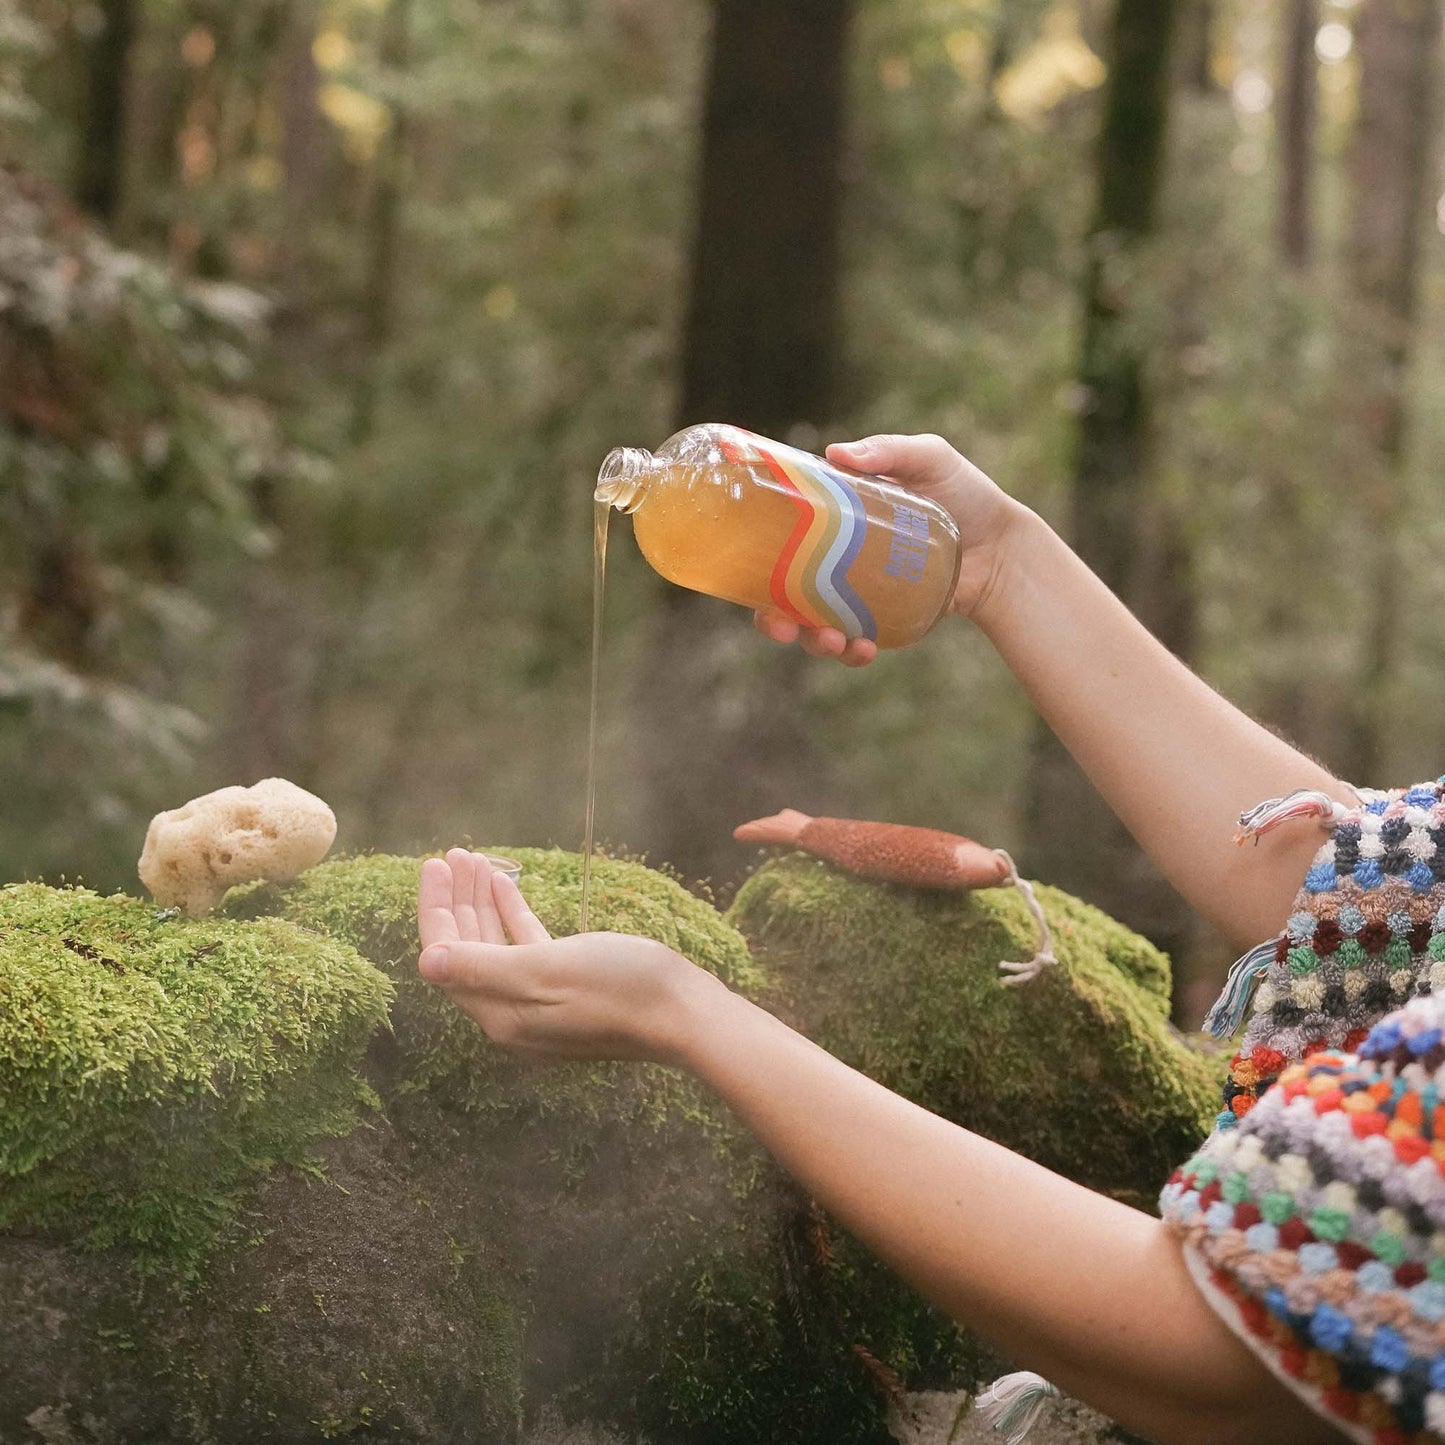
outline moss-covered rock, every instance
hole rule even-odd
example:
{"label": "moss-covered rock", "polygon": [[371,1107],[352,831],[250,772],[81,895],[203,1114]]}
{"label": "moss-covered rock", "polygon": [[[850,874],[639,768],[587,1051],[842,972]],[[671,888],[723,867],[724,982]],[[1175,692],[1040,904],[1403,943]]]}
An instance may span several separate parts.
{"label": "moss-covered rock", "polygon": [[0,888],[0,1230],[33,1227],[91,1248],[125,1244],[143,1261],[183,1275],[194,1271],[250,1184],[276,1161],[303,1162],[310,1140],[349,1131],[373,1098],[357,1069],[392,994],[387,980],[348,946],[274,919],[247,925],[225,920],[187,921],[130,898],[27,884]]}
{"label": "moss-covered rock", "polygon": [[[628,1422],[635,1412],[640,1377],[658,1373],[675,1344],[654,1334],[637,1301],[689,1272],[712,1240],[772,1231],[772,1222],[750,1197],[759,1180],[771,1178],[770,1167],[732,1119],[695,1081],[672,1069],[621,1063],[534,1063],[492,1046],[472,1021],[417,974],[416,899],[419,858],[369,854],[321,864],[290,883],[236,891],[226,905],[236,917],[276,915],[353,945],[394,980],[393,1032],[377,1039],[369,1064],[370,1076],[423,1176],[462,1163],[470,1190],[492,1219],[502,1253],[525,1262],[530,1319],[525,1379],[530,1398],[551,1400],[569,1413],[602,1412]],[[634,862],[595,859],[590,924],[661,940],[752,997],[766,992],[766,982],[740,935],[708,904],[669,878]],[[521,887],[530,905],[553,934],[575,932],[580,909],[581,859],[561,850],[497,847],[523,864]]]}
{"label": "moss-covered rock", "polygon": [[[744,885],[729,913],[774,983],[775,1000],[805,1034],[892,1089],[1094,1187],[1149,1208],[1170,1168],[1193,1147],[1212,1116],[1222,1061],[1194,1053],[1168,1026],[1168,960],[1150,945],[1090,906],[1046,886],[1037,890],[1052,925],[1060,965],[1025,986],[1004,987],[997,962],[1029,957],[1037,941],[1033,921],[1014,890],[948,895],[872,884],[796,854],[768,863]],[[762,1438],[823,1439],[848,1445],[881,1445],[890,1440],[886,1406],[902,1390],[972,1387],[1011,1366],[923,1300],[848,1236],[781,1186],[782,1205],[754,1211],[744,1234],[710,1240],[710,1249],[669,1278],[648,1305],[655,1332],[675,1341],[639,1394],[639,1415],[656,1439],[739,1445]]]}
{"label": "moss-covered rock", "polygon": [[[417,971],[416,896],[420,858],[364,854],[324,863],[289,883],[234,891],[226,910],[239,918],[275,915],[350,944],[389,975],[397,992],[392,1011],[395,1053],[381,1073],[385,1092],[421,1091],[436,1100],[470,1111],[499,1112],[518,1110],[534,1116],[557,1112],[598,1124],[605,1118],[659,1122],[673,1109],[697,1097],[697,1090],[669,1071],[618,1064],[530,1064],[497,1048],[443,995],[422,980]],[[709,905],[664,875],[631,861],[594,859],[590,923],[593,928],[638,934],[667,944],[748,996],[758,997],[766,985],[741,936]],[[521,891],[544,925],[555,935],[576,932],[580,910],[581,859],[562,849],[495,848],[522,863]]]}
{"label": "moss-covered rock", "polygon": [[826,1441],[831,1445],[889,1445],[888,1410],[906,1390],[935,1385],[956,1386],[999,1374],[1005,1365],[987,1346],[928,1303],[786,1181],[773,1177],[760,1182],[737,1225],[707,1235],[700,1248],[649,1290],[640,1309],[641,1327],[619,1363],[638,1384],[630,1421],[659,1445],[751,1445],[759,1440]]}
{"label": "moss-covered rock", "polygon": [[865,882],[798,854],[766,863],[741,889],[728,916],[749,941],[755,957],[775,974],[805,1032],[839,1057],[924,1107],[1000,1142],[1080,1182],[1150,1209],[1169,1171],[1195,1147],[1212,1122],[1224,1060],[1190,1049],[1168,1023],[1168,971],[1164,957],[1104,914],[1050,887],[1036,889],[1052,927],[1059,964],[1023,986],[1004,987],[997,962],[1029,957],[1036,945],[1036,928],[1019,894],[1007,888],[964,894],[924,892]]}
{"label": "moss-covered rock", "polygon": [[[697,1085],[674,1071],[623,1065],[532,1066],[499,1051],[415,971],[416,858],[337,859],[292,882],[233,894],[230,919],[188,925],[131,902],[40,888],[0,891],[0,1019],[54,1018],[55,1061],[71,1060],[72,1040],[90,1039],[88,1058],[129,1061],[111,1077],[49,1063],[65,1104],[54,1132],[36,1121],[47,1083],[18,1066],[17,1038],[39,1059],[35,1025],[0,1023],[0,1097],[23,1098],[28,1125],[0,1131],[13,1159],[37,1155],[27,1172],[66,1182],[67,1224],[0,1231],[0,1297],[16,1304],[0,1337],[0,1445],[330,1439],[511,1442],[522,1406],[610,1423],[655,1445],[751,1445],[760,1439],[887,1445],[887,1404],[900,1388],[971,1386],[999,1363],[816,1211]],[[728,920],[668,879],[630,862],[599,861],[593,923],[662,939],[747,994],[783,1003],[802,1030],[900,1092],[1101,1188],[1142,1201],[1208,1120],[1215,1065],[1188,1052],[1167,1027],[1167,963],[1095,910],[1043,888],[1062,965],[1022,989],[1003,988],[995,964],[1032,948],[1032,923],[1011,892],[952,898],[869,885],[796,857],[773,862],[743,888]],[[190,1177],[233,1227],[185,1289],[132,1268],[147,1219]],[[575,929],[581,881],[577,855],[519,848],[525,895],[554,933]],[[258,1172],[265,1159],[299,1157],[323,1113],[324,1078],[345,1080],[333,1122],[342,1129],[358,1118],[357,1061],[381,1108],[323,1150],[319,1166]],[[206,1140],[245,1140],[228,1193],[215,1189]],[[347,1033],[330,992],[354,974],[375,990]],[[187,1037],[144,1033],[158,1009],[190,1008]],[[289,1088],[298,1107],[285,1140],[260,1131]],[[315,1096],[300,1057],[345,1033],[350,1052],[313,1059]],[[88,1134],[90,1100],[112,1107],[106,1126]],[[374,1028],[390,980],[392,1029]],[[74,1243],[126,1245],[90,1255]]]}
{"label": "moss-covered rock", "polygon": [[382,1122],[321,1146],[324,1175],[280,1168],[268,1175],[242,1208],[232,1249],[213,1258],[204,1277],[182,1292],[161,1276],[136,1277],[123,1250],[85,1253],[36,1236],[0,1235],[0,1295],[7,1313],[0,1334],[0,1445],[250,1445],[257,1440],[292,1445],[344,1438],[440,1445],[501,1445],[515,1438],[521,1414],[522,1293],[518,1270],[496,1248],[493,1204],[474,1195],[462,1170],[419,1172],[407,1146]]}

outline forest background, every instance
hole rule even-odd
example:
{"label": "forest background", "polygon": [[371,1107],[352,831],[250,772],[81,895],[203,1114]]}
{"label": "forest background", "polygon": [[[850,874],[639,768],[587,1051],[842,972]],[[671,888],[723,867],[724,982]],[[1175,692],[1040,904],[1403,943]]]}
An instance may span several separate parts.
{"label": "forest background", "polygon": [[[592,479],[612,445],[652,445],[693,420],[730,420],[807,447],[876,430],[939,432],[1060,529],[1170,646],[1238,702],[1359,783],[1396,785],[1445,772],[1445,176],[1441,156],[1441,0],[476,0],[0,0],[0,874],[129,889],[148,817],[201,791],[279,773],[329,800],[348,850],[581,842],[592,596]],[[726,894],[752,861],[731,826],[779,807],[941,826],[1015,849],[1027,871],[1086,895],[1166,945],[1182,967],[1177,1015],[1195,1026],[1230,957],[1166,890],[1034,721],[1025,698],[983,640],[956,622],[858,672],[771,647],[735,608],[668,588],[639,560],[625,524],[614,528],[602,671],[599,836]]]}

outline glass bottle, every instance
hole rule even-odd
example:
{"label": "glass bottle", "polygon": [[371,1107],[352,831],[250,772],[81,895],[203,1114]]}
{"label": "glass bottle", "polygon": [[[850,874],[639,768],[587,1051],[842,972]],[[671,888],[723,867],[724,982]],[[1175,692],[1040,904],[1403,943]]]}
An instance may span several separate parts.
{"label": "glass bottle", "polygon": [[834,627],[850,639],[869,638],[881,649],[905,647],[922,638],[946,612],[956,587],[961,551],[956,523],[938,504],[892,484],[734,426],[712,423],[692,426],[669,438],[656,452],[627,447],[610,451],[599,472],[595,499],[632,516],[638,548],[659,574],[680,586],[752,608],[782,614],[809,628]]}

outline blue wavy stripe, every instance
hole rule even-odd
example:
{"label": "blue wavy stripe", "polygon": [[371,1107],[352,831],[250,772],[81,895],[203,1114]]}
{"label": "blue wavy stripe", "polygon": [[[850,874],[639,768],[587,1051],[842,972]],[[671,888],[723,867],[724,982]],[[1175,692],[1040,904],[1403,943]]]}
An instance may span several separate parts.
{"label": "blue wavy stripe", "polygon": [[841,512],[841,523],[838,534],[821,561],[815,576],[819,593],[836,613],[846,637],[876,640],[877,626],[871,611],[848,582],[847,574],[862,549],[867,530],[867,516],[860,499],[852,487],[829,469],[814,467],[809,469],[815,480],[836,500]]}

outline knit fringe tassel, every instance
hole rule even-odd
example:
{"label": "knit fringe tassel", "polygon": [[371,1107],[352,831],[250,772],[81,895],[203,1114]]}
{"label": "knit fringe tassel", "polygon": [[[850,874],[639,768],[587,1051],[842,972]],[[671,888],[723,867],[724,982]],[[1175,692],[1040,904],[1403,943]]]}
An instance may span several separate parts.
{"label": "knit fringe tassel", "polygon": [[1277,937],[1258,945],[1236,961],[1231,969],[1222,992],[1210,1009],[1203,1024],[1204,1031],[1219,1039],[1226,1039],[1234,1034],[1242,1022],[1252,996],[1274,957],[1277,945]]}
{"label": "knit fringe tassel", "polygon": [[1059,1396],[1059,1390],[1036,1373],[1025,1371],[1002,1376],[977,1397],[974,1407],[993,1430],[1003,1435],[1006,1445],[1020,1445],[1037,1421],[1050,1400]]}
{"label": "knit fringe tassel", "polygon": [[1284,796],[1266,800],[1240,814],[1234,841],[1239,845],[1258,838],[1285,822],[1298,818],[1311,817],[1318,818],[1326,829],[1331,829],[1352,810],[1320,790],[1295,790]]}
{"label": "knit fringe tassel", "polygon": [[1001,981],[1007,985],[1015,985],[1032,980],[1047,966],[1057,965],[1050,927],[1030,882],[1021,877],[1012,857],[1006,850],[996,849],[996,855],[1006,864],[1008,871],[1007,882],[1021,893],[1039,929],[1039,942],[1033,957],[1026,962],[1000,962],[999,969],[1010,976]]}

